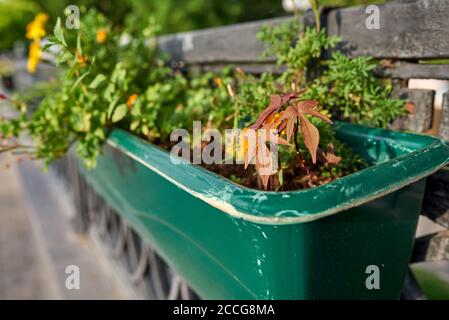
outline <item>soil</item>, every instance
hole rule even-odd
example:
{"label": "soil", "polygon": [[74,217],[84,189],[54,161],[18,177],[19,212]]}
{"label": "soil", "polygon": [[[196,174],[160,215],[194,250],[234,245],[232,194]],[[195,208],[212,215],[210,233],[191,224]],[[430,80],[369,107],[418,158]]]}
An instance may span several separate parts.
{"label": "soil", "polygon": [[[322,168],[318,165],[306,165],[303,160],[298,159],[297,163],[291,163],[288,169],[284,169],[282,174],[283,180],[282,186],[279,180],[279,175],[272,175],[269,181],[268,190],[273,191],[287,191],[310,188],[322,185],[330,182],[340,177],[326,177],[322,175]],[[257,174],[254,165],[249,165],[246,171],[243,164],[200,164],[202,167],[245,187],[261,190],[264,190],[261,180]],[[175,142],[166,142],[162,143],[155,143],[160,147],[168,151],[177,143]],[[192,159],[187,160],[192,161]],[[300,164],[302,160],[302,165]]]}

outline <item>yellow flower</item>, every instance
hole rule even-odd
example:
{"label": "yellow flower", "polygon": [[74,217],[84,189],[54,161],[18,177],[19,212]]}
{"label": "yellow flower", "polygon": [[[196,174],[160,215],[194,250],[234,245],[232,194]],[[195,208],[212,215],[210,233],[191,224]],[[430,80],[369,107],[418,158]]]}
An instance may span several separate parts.
{"label": "yellow flower", "polygon": [[41,39],[45,36],[46,32],[45,31],[45,25],[48,20],[48,15],[43,13],[39,13],[39,14],[35,16],[34,20],[28,24],[26,28],[27,30],[26,37],[32,41],[29,47],[29,57],[27,66],[27,70],[31,73],[35,73],[38,65],[41,60],[41,52],[40,43]]}
{"label": "yellow flower", "polygon": [[131,107],[138,98],[138,95],[137,94],[133,94],[130,96],[129,97],[127,101],[127,104],[128,108],[132,108]]}
{"label": "yellow flower", "polygon": [[34,41],[30,44],[29,49],[29,56],[28,60],[27,69],[30,73],[35,73],[41,58],[41,51],[40,44],[38,41]]}
{"label": "yellow flower", "polygon": [[108,36],[107,31],[105,28],[101,28],[97,30],[96,35],[96,42],[101,44],[105,42],[106,41]]}
{"label": "yellow flower", "polygon": [[249,143],[247,133],[248,135],[248,128],[244,128],[240,134],[238,138],[237,148],[236,153],[236,159],[240,161],[243,160],[248,157]]}
{"label": "yellow flower", "polygon": [[217,77],[214,77],[213,80],[215,84],[219,87],[222,87],[223,86],[223,82],[221,78]]}
{"label": "yellow flower", "polygon": [[77,51],[76,52],[76,59],[77,63],[81,65],[85,65],[87,61],[87,57],[86,57],[82,55]]}
{"label": "yellow flower", "polygon": [[39,13],[34,19],[33,21],[28,24],[26,28],[27,30],[26,37],[31,40],[36,41],[40,41],[45,35],[46,34],[45,29],[45,25],[48,20],[48,15],[43,13]]}

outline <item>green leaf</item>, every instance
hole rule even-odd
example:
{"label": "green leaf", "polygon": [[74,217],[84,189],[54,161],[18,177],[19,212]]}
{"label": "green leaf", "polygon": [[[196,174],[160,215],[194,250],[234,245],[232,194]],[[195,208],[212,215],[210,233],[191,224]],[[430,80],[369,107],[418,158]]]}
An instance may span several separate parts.
{"label": "green leaf", "polygon": [[57,21],[54,28],[54,33],[55,37],[59,42],[65,46],[67,46],[67,44],[64,37],[63,31],[61,25],[61,19],[58,17]]}
{"label": "green leaf", "polygon": [[284,182],[283,170],[281,170],[283,169],[279,170],[278,176],[279,182],[281,186],[285,183]]}
{"label": "green leaf", "polygon": [[50,47],[51,48],[53,46],[57,45],[58,44],[51,42],[46,44],[42,47],[41,51],[42,50],[44,52],[48,51]]}
{"label": "green leaf", "polygon": [[79,33],[78,32],[77,39],[77,50],[81,56],[82,54],[83,56],[83,52],[81,44],[81,37],[80,39],[81,34]]}
{"label": "green leaf", "polygon": [[113,94],[116,89],[114,84],[113,83],[109,83],[103,95],[103,96],[107,102],[112,102],[113,100]]}
{"label": "green leaf", "polygon": [[105,133],[103,129],[104,128],[98,128],[94,131],[94,135],[99,138],[103,140],[104,138],[105,140]]}
{"label": "green leaf", "polygon": [[101,73],[97,75],[94,80],[90,83],[89,88],[94,89],[95,89],[106,80],[106,76],[105,76]]}
{"label": "green leaf", "polygon": [[87,76],[91,73],[88,71],[87,72],[81,75],[75,82],[71,88],[71,91],[74,91],[76,88],[86,76]]}
{"label": "green leaf", "polygon": [[62,64],[73,58],[73,55],[68,51],[63,51],[63,53],[58,55],[56,58],[56,61],[58,65]]}
{"label": "green leaf", "polygon": [[143,125],[141,129],[143,134],[146,135],[148,135],[149,131],[149,129],[147,125]]}
{"label": "green leaf", "polygon": [[110,103],[108,107],[108,118],[111,118],[112,114],[114,111],[116,105],[120,98],[120,96],[121,95],[117,94],[113,96],[115,97],[111,97],[110,99]]}
{"label": "green leaf", "polygon": [[121,104],[117,106],[112,116],[112,122],[115,123],[121,120],[126,116],[128,109],[126,105],[127,104]]}
{"label": "green leaf", "polygon": [[137,120],[133,121],[130,125],[130,129],[131,131],[135,131],[138,126],[139,126],[140,122],[139,120]]}

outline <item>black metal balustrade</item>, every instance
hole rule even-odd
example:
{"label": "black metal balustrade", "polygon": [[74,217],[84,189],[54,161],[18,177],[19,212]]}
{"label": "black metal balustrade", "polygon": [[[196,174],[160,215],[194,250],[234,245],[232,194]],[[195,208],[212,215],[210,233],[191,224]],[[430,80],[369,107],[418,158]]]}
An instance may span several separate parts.
{"label": "black metal balustrade", "polygon": [[79,173],[76,162],[72,155],[68,155],[55,162],[50,166],[50,170],[55,172],[63,181],[72,198],[76,213],[72,220],[74,228],[77,232],[87,233],[92,232],[97,235],[101,242],[107,249],[109,257],[125,272],[127,279],[141,298],[161,300],[167,299],[171,300],[176,299],[187,300],[200,299],[180,276],[175,273],[153,249],[150,244],[144,241],[135,230],[128,225],[125,220],[98,195]]}

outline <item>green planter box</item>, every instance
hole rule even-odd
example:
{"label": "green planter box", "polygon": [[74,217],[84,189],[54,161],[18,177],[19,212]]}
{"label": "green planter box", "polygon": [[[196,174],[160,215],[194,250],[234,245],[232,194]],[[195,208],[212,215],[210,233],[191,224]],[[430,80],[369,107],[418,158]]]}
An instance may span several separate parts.
{"label": "green planter box", "polygon": [[[338,135],[371,164],[369,168],[313,189],[289,192],[263,192],[242,187],[194,165],[172,165],[168,153],[122,130],[115,130],[111,135],[95,170],[88,172],[81,169],[88,183],[142,235],[191,286],[204,299],[325,299],[332,298],[395,299],[399,297],[411,251],[425,185],[425,177],[449,162],[449,146],[444,140],[422,135],[403,133],[339,123],[336,128]],[[377,276],[379,289],[365,285],[375,283],[373,276]]]}

